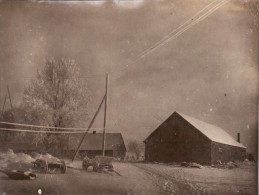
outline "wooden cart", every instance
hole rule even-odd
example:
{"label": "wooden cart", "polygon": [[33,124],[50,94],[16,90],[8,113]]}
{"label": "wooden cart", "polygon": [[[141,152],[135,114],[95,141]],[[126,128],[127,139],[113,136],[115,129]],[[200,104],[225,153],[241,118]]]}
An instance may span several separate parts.
{"label": "wooden cart", "polygon": [[65,161],[58,161],[56,162],[48,161],[44,159],[38,159],[31,163],[34,165],[34,169],[35,168],[41,172],[45,173],[52,172],[57,172],[57,171],[64,174],[65,172],[66,174],[67,167]]}
{"label": "wooden cart", "polygon": [[107,169],[109,171],[114,171],[112,163],[113,157],[101,156],[97,156],[92,159],[91,159],[87,157],[84,158],[82,165],[83,169],[85,169],[87,170],[89,166],[91,166],[93,167],[93,171],[98,172],[102,171],[103,169]]}

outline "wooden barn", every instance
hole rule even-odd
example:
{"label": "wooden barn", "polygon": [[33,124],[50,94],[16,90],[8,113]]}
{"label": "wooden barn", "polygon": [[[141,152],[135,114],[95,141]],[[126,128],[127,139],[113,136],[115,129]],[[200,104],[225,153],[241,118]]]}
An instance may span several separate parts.
{"label": "wooden barn", "polygon": [[[105,155],[121,159],[124,159],[126,153],[126,149],[123,138],[121,133],[106,133]],[[0,140],[0,152],[10,149],[17,153],[22,152],[29,154],[34,152],[39,153],[45,153],[47,152],[51,153],[51,151],[45,150],[45,146],[42,144],[38,144],[36,145],[28,141],[12,142],[14,141],[4,141]],[[83,142],[79,151],[80,156],[83,157],[86,155],[91,158],[97,155],[102,155],[102,151],[103,133],[97,133],[95,134],[87,134]],[[76,135],[70,135],[68,139],[68,145],[63,154],[69,158],[73,156],[82,138],[83,134],[78,134]]]}
{"label": "wooden barn", "polygon": [[[121,134],[122,133],[106,133],[105,151],[105,155],[107,156],[111,156],[117,158],[124,159],[126,151],[126,149],[123,138]],[[102,150],[103,134],[101,133],[97,133],[95,134],[87,134],[87,135],[84,140],[79,151],[79,153],[83,158],[86,154],[89,157],[93,157],[97,155],[102,155]],[[70,151],[70,152],[74,153],[80,142],[82,137],[82,135],[71,135],[69,139],[69,143],[68,147]]]}
{"label": "wooden barn", "polygon": [[178,112],[175,112],[167,119],[154,131],[145,139],[145,161],[170,162],[194,162],[206,165],[211,165],[219,160],[222,162],[226,162],[245,159],[246,151],[246,147],[234,139],[227,133],[223,129],[196,119]]}

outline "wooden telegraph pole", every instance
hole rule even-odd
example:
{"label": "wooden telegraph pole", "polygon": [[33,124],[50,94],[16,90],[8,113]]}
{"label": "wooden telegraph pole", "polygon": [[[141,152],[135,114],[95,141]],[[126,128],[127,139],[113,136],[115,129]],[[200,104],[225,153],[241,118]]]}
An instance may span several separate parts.
{"label": "wooden telegraph pole", "polygon": [[101,107],[105,100],[105,96],[104,96],[98,108],[91,121],[86,131],[79,144],[72,159],[72,161],[74,161],[79,151],[84,139],[85,139],[86,136],[88,132],[91,128],[101,108]]}
{"label": "wooden telegraph pole", "polygon": [[106,127],[106,116],[107,110],[108,94],[108,86],[109,76],[107,73],[106,78],[106,92],[99,106],[90,123],[87,129],[78,146],[72,159],[72,161],[74,161],[77,155],[84,140],[87,134],[91,128],[100,110],[103,103],[105,103],[104,112],[104,120],[103,127],[104,125],[103,136],[102,151],[103,157],[105,154],[105,141],[106,137],[105,133]]}
{"label": "wooden telegraph pole", "polygon": [[6,92],[5,96],[2,109],[2,119],[4,114],[5,108],[5,107],[7,96],[8,95],[9,100],[11,109],[13,109],[13,107],[11,99],[10,91],[8,85],[7,88],[7,94]]}
{"label": "wooden telegraph pole", "polygon": [[103,129],[103,136],[102,151],[102,155],[105,156],[105,151],[106,135],[106,125],[107,111],[108,95],[108,90],[109,78],[109,74],[106,74],[106,86],[105,101],[104,114]]}
{"label": "wooden telegraph pole", "polygon": [[3,118],[5,106],[7,95],[6,93],[5,96],[2,109],[2,118]]}
{"label": "wooden telegraph pole", "polygon": [[8,86],[7,85],[7,90],[10,104],[11,109],[13,109],[13,107],[11,99],[10,91]]}

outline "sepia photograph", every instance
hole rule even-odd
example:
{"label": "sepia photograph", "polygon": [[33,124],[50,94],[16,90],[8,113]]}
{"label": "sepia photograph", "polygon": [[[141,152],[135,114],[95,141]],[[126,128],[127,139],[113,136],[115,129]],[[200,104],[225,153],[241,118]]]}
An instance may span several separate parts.
{"label": "sepia photograph", "polygon": [[259,0],[0,0],[0,195],[258,195],[258,89],[259,46]]}

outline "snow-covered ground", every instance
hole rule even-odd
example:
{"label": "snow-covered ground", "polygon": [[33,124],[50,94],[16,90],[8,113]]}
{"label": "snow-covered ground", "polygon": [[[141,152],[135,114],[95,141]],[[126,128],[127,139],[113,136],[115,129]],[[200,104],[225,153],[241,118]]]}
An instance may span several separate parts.
{"label": "snow-covered ground", "polygon": [[202,167],[202,169],[183,167],[175,165],[155,164],[144,164],[140,163],[134,165],[147,173],[159,178],[158,181],[163,191],[169,194],[194,194],[201,195],[205,194],[224,195],[240,195],[238,194],[247,195],[257,195],[257,167],[252,165],[242,166],[242,168],[224,169],[215,168],[209,167]]}
{"label": "snow-covered ground", "polygon": [[[81,169],[81,161],[69,162],[67,159],[67,164],[75,168],[68,168],[67,174],[62,174],[58,173],[54,174],[45,174],[37,173],[37,180],[32,180],[18,181],[9,179],[6,175],[0,173],[0,194],[12,195],[15,194],[37,194],[39,188],[43,194],[95,194],[107,194],[130,195],[134,194],[139,195],[155,195],[157,194],[166,195],[170,194],[175,195],[187,195],[191,194],[198,195],[234,195],[245,194],[250,195],[257,194],[257,185],[256,178],[257,174],[256,167],[252,165],[242,166],[241,168],[225,169],[206,167],[200,169],[187,167],[182,167],[178,165],[155,164],[147,163],[132,163],[114,162],[114,170],[120,174],[109,174],[93,172],[91,168],[86,171]],[[4,153],[0,153],[0,165],[2,169],[5,168],[20,170],[31,170],[32,166],[31,162],[38,158],[43,158],[47,160],[59,160],[48,154],[44,155],[34,154],[33,157],[22,153],[16,154],[10,150]]]}
{"label": "snow-covered ground", "polygon": [[32,155],[31,156],[27,154],[23,153],[14,153],[13,150],[10,149],[4,152],[0,152],[0,169],[6,169],[25,170],[29,170],[32,168],[32,164],[31,162],[35,161],[37,159],[45,159],[48,161],[59,161],[59,159],[49,154],[41,154],[35,153]]}

